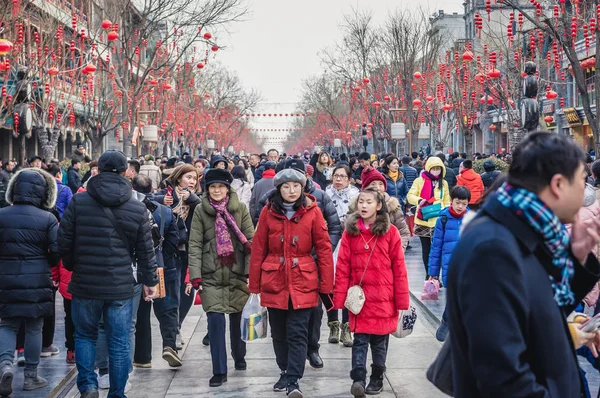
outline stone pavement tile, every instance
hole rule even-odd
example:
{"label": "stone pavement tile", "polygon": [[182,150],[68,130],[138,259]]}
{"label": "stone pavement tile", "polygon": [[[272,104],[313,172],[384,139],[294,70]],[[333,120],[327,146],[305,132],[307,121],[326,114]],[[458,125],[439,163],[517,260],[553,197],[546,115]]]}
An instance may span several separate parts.
{"label": "stone pavement tile", "polygon": [[74,365],[67,365],[66,360],[65,335],[64,328],[64,318],[65,316],[62,297],[57,291],[55,306],[56,316],[54,340],[54,344],[60,349],[60,354],[45,358],[40,358],[40,362],[38,366],[38,375],[48,380],[48,386],[39,390],[31,391],[23,391],[22,389],[24,378],[24,368],[16,366],[16,355],[15,355],[13,387],[13,397],[30,397],[35,398],[47,396],[64,378]]}
{"label": "stone pavement tile", "polygon": [[417,397],[438,398],[447,397],[427,380],[425,376],[426,368],[421,369],[415,368],[417,369],[388,369],[386,373],[387,378],[392,387],[394,393],[396,397]]}
{"label": "stone pavement tile", "polygon": [[[182,378],[176,377],[172,384],[166,397],[170,398],[181,397],[209,397],[238,398],[251,397],[280,398],[285,397],[285,393],[272,391],[272,387],[278,378],[270,377],[252,377],[248,378],[236,377],[237,373],[228,377],[228,381],[218,388],[211,388],[208,384],[209,377],[203,378]],[[300,382],[300,387],[306,397],[349,397],[351,382],[349,378],[321,376],[314,376],[307,374]],[[379,397],[386,398],[395,397],[389,383],[385,382],[384,391]]]}

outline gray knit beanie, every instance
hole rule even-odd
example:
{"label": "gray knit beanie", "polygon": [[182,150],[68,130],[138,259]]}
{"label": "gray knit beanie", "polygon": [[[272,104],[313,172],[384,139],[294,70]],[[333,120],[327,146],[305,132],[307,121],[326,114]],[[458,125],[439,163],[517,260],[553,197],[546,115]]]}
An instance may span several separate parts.
{"label": "gray knit beanie", "polygon": [[292,182],[296,182],[300,183],[304,187],[307,181],[305,176],[299,172],[293,169],[284,169],[276,174],[273,180],[275,188],[285,183]]}

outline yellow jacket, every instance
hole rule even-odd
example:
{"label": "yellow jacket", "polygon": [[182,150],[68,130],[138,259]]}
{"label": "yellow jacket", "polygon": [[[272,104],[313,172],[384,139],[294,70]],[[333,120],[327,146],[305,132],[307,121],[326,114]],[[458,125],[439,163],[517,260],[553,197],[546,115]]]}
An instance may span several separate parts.
{"label": "yellow jacket", "polygon": [[[443,198],[439,184],[434,190],[435,201],[433,204],[441,203],[443,209],[451,205],[451,201],[448,183],[442,178],[445,176],[446,170],[442,160],[436,157],[430,157],[426,164],[426,170],[429,172],[432,168],[437,166],[442,167],[442,172],[440,179],[443,189]],[[415,214],[415,224],[432,228],[436,226],[437,216],[426,221],[420,219],[416,216],[420,207],[419,203],[422,199],[420,194],[424,184],[424,180],[422,177],[418,177],[414,182],[410,190],[407,195],[408,202],[412,205],[417,206],[417,212]]]}

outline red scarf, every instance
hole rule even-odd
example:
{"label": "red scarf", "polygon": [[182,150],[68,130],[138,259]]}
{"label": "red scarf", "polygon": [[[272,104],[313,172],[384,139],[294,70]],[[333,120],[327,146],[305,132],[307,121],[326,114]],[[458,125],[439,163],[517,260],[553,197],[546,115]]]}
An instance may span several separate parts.
{"label": "red scarf", "polygon": [[466,213],[467,212],[466,210],[461,213],[456,213],[452,207],[451,205],[449,208],[449,212],[453,217],[457,219],[461,219]]}

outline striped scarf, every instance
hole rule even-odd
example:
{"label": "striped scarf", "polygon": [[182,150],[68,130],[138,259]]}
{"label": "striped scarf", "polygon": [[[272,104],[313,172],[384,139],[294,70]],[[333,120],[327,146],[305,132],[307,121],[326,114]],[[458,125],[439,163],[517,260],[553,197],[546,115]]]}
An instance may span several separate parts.
{"label": "striped scarf", "polygon": [[552,264],[561,271],[561,278],[558,282],[553,276],[549,275],[554,293],[554,300],[560,306],[575,305],[575,297],[570,286],[574,273],[574,262],[569,252],[570,242],[570,237],[565,227],[558,218],[533,192],[504,183],[497,191],[497,198],[501,204],[508,208],[519,218],[527,222],[544,240],[544,244],[553,257]]}

